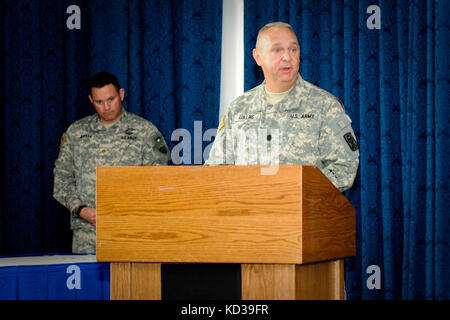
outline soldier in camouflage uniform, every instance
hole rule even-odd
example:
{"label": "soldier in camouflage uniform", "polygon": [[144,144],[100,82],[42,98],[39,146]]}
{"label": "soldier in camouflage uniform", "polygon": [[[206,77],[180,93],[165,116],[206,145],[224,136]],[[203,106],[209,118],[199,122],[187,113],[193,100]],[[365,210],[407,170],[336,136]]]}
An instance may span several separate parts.
{"label": "soldier in camouflage uniform", "polygon": [[89,98],[97,113],[77,121],[71,125],[63,135],[59,155],[55,162],[54,175],[54,198],[71,211],[71,227],[73,234],[72,251],[78,253],[96,253],[96,167],[101,166],[123,166],[166,165],[170,159],[170,152],[162,135],[152,123],[138,116],[128,112],[121,106],[124,96],[124,89],[120,89],[117,79],[111,74],[103,72],[95,75],[91,78]]}
{"label": "soldier in camouflage uniform", "polygon": [[256,47],[252,52],[257,64],[263,68],[265,80],[262,84],[245,93],[232,102],[220,125],[208,159],[205,164],[210,165],[228,164],[243,165],[262,164],[260,165],[297,164],[317,166],[339,191],[343,191],[351,187],[355,178],[359,162],[359,149],[351,126],[351,122],[339,100],[329,93],[303,80],[299,73],[300,50],[297,39],[290,25],[277,22],[265,26],[259,31]]}

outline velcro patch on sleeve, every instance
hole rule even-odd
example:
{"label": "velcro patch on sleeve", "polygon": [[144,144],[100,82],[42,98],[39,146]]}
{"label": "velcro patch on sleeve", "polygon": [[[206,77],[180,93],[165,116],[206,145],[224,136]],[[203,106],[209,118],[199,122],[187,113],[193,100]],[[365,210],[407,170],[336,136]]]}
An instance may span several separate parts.
{"label": "velcro patch on sleeve", "polygon": [[344,139],[352,151],[356,151],[360,148],[359,147],[357,143],[355,138],[351,132],[348,132],[343,135]]}

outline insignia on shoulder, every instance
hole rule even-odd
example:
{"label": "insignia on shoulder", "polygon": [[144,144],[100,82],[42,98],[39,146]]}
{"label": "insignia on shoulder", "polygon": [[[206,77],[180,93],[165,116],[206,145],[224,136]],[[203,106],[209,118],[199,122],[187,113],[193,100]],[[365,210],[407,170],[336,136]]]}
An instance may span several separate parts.
{"label": "insignia on shoulder", "polygon": [[66,133],[64,132],[61,138],[60,147],[60,148],[65,144],[66,140]]}
{"label": "insignia on shoulder", "polygon": [[226,116],[225,114],[222,119],[221,123],[217,131],[217,133],[224,127],[225,123],[224,123]]}

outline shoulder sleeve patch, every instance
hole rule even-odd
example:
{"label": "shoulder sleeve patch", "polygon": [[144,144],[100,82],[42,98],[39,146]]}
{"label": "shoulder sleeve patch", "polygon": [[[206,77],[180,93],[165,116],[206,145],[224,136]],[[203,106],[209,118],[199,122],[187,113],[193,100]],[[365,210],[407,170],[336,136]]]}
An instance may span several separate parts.
{"label": "shoulder sleeve patch", "polygon": [[342,115],[332,120],[329,124],[330,128],[331,128],[335,135],[339,135],[340,133],[351,125],[351,120],[346,114],[342,114]]}
{"label": "shoulder sleeve patch", "polygon": [[225,122],[226,115],[224,115],[222,119],[221,124],[220,124],[218,129],[217,132],[219,132],[225,125],[224,120]]}
{"label": "shoulder sleeve patch", "polygon": [[60,148],[65,144],[66,140],[66,133],[64,132],[61,138],[60,144]]}

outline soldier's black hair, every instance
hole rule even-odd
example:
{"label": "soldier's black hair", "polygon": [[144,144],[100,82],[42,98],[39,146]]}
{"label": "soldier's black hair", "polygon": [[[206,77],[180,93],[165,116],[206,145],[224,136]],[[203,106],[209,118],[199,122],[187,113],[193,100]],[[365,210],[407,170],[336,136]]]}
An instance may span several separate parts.
{"label": "soldier's black hair", "polygon": [[89,80],[88,84],[89,88],[89,94],[91,94],[91,90],[93,87],[97,88],[101,88],[105,86],[105,85],[112,84],[116,89],[118,93],[120,89],[120,86],[117,78],[112,74],[108,72],[101,72],[94,74]]}

